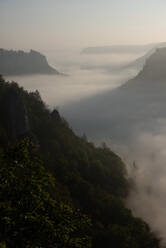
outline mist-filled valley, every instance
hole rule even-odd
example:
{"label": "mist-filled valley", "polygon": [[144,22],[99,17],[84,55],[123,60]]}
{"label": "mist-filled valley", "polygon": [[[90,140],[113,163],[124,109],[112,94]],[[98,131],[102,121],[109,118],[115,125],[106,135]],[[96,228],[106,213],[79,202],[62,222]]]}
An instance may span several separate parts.
{"label": "mist-filled valley", "polygon": [[5,76],[10,81],[12,80],[17,82],[27,90],[33,90],[37,89],[40,91],[41,95],[50,107],[60,107],[68,103],[85,98],[89,96],[95,95],[98,93],[105,92],[112,89],[117,87],[122,84],[128,79],[133,77],[137,73],[137,69],[130,67],[125,70],[121,70],[121,66],[126,65],[131,61],[138,57],[142,55],[142,53],[138,54],[126,54],[118,55],[120,54],[92,55],[85,55],[80,53],[82,52],[78,50],[70,51],[57,51],[45,52],[45,56],[46,54],[50,64],[65,75],[41,75],[11,76]]}
{"label": "mist-filled valley", "polygon": [[165,156],[166,152],[165,148],[166,140],[165,128],[166,124],[166,114],[165,110],[166,102],[166,72],[166,50],[164,47],[153,52],[145,62],[142,70],[133,79],[126,81],[126,83],[108,92],[101,93],[95,96],[87,98],[64,107],[62,112],[76,132],[81,135],[85,133],[89,137],[98,144],[105,142],[120,155],[129,166],[129,172],[136,183],[135,188],[131,193],[128,204],[133,209],[135,214],[142,217],[165,239],[166,235],[165,230],[165,220],[162,219],[165,214],[165,182],[166,178],[165,167]]}
{"label": "mist-filled valley", "polygon": [[0,0],[0,168],[0,248],[113,248],[166,248],[166,139],[166,35],[165,31],[166,19],[166,1],[106,0],[83,1],[79,0],[61,1],[45,0],[12,0],[4,1]]}
{"label": "mist-filled valley", "polygon": [[98,145],[104,142],[112,149],[119,154],[128,165],[128,172],[130,177],[133,178],[135,185],[128,198],[127,205],[133,209],[135,215],[144,218],[161,238],[165,240],[166,235],[165,230],[166,223],[163,219],[165,213],[165,187],[166,173],[165,169],[166,121],[165,105],[166,101],[165,68],[166,56],[165,49],[157,50],[154,47],[153,51],[147,51],[143,53],[138,53],[130,54],[126,53],[110,54],[82,54],[77,51],[71,52],[52,52],[48,53],[48,62],[65,75],[42,75],[20,76],[10,76],[6,79],[15,81],[29,91],[38,90],[46,103],[52,110],[55,107],[59,109],[61,113],[73,129],[79,135],[86,135],[88,139],[94,142]]}

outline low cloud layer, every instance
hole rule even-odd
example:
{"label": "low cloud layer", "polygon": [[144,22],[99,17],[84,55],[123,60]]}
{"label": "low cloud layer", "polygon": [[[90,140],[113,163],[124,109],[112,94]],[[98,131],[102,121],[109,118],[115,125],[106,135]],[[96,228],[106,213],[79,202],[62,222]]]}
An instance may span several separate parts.
{"label": "low cloud layer", "polygon": [[[141,217],[149,223],[153,230],[159,234],[166,243],[166,223],[165,219],[166,209],[166,125],[165,98],[165,85],[161,83],[156,86],[161,89],[160,93],[156,91],[155,81],[153,84],[143,83],[138,92],[138,88],[132,90],[126,93],[119,91],[118,87],[134,76],[136,71],[125,70],[112,73],[107,69],[111,66],[111,59],[107,57],[108,61],[98,57],[86,57],[82,58],[81,55],[72,55],[65,59],[65,56],[59,57],[59,67],[57,67],[58,57],[50,57],[51,65],[55,65],[57,69],[70,75],[66,77],[53,76],[11,77],[8,79],[16,81],[27,90],[39,90],[44,101],[52,108],[58,106],[60,107],[60,111],[78,134],[86,133],[88,138],[100,144],[104,141],[114,150],[117,152],[128,165],[130,177],[134,180],[135,185],[129,197],[127,204],[133,211],[135,215]],[[115,66],[122,64],[122,60],[118,62],[113,65]],[[89,68],[82,70],[85,65]]]}
{"label": "low cloud layer", "polygon": [[136,74],[136,70],[131,69],[129,68],[125,70],[121,71],[119,70],[120,66],[126,64],[138,55],[134,54],[134,55],[127,54],[123,56],[117,55],[112,56],[108,55],[96,55],[92,56],[88,55],[81,55],[79,51],[76,50],[72,51],[40,51],[44,54],[47,55],[48,61],[50,65],[54,67],[59,71],[63,73],[67,74],[67,76],[55,76],[41,75],[21,77],[22,76],[16,77],[11,76],[6,78],[11,81],[13,80],[17,82],[26,89],[30,91],[38,89],[43,99],[51,108],[58,106],[61,111],[61,106],[72,102],[79,101],[88,97],[91,97],[99,93],[105,92],[117,87]]}
{"label": "low cloud layer", "polygon": [[130,162],[133,157],[133,161],[135,161],[134,165],[130,167],[130,176],[134,179],[135,186],[131,192],[128,201],[128,206],[132,209],[134,214],[141,217],[148,222],[154,231],[163,239],[163,243],[166,244],[166,222],[165,218],[166,212],[166,119],[165,121],[165,128],[160,129],[158,134],[146,133],[139,136],[132,148],[129,152]]}

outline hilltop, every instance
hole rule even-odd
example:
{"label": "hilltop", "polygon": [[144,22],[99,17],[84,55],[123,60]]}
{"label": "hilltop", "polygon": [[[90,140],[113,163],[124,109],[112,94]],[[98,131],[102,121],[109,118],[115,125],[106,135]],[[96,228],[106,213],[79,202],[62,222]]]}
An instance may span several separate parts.
{"label": "hilltop", "polygon": [[10,75],[20,75],[41,74],[52,74],[59,75],[60,73],[55,69],[49,65],[45,56],[38,52],[33,50],[30,50],[30,52],[19,51],[7,50],[1,48],[0,51],[0,74],[5,75],[3,76]]}

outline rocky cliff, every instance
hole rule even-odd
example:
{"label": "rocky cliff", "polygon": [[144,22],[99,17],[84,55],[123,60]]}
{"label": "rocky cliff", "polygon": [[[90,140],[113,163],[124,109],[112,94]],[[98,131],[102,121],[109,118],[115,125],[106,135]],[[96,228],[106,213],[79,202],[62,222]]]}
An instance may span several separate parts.
{"label": "rocky cliff", "polygon": [[36,51],[32,50],[31,49],[29,53],[27,53],[23,51],[17,51],[0,49],[0,74],[5,75],[17,75],[36,74],[60,74],[57,70],[53,68],[49,65],[45,56]]}

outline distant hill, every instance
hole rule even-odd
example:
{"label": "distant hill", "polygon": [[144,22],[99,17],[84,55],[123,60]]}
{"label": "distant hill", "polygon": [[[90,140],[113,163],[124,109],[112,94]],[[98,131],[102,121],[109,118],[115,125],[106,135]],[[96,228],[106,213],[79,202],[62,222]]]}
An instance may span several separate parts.
{"label": "distant hill", "polygon": [[126,69],[130,68],[139,70],[139,71],[143,69],[141,68],[143,68],[145,64],[147,59],[155,52],[156,48],[153,48],[150,50],[142,56],[134,60],[126,65],[122,66],[121,69]]}
{"label": "distant hill", "polygon": [[143,45],[118,45],[106,46],[90,47],[83,49],[81,53],[86,54],[97,54],[114,53],[133,53],[148,52],[146,51],[153,49],[151,48],[157,47],[166,46],[166,43],[164,42],[160,43],[154,43]]}
{"label": "distant hill", "polygon": [[0,49],[0,74],[5,75],[17,75],[36,74],[60,74],[57,70],[53,68],[49,65],[45,56],[36,51],[32,50],[29,51],[31,52],[17,51]]}
{"label": "distant hill", "polygon": [[[148,87],[150,91],[151,86],[157,85],[158,89],[161,90],[161,86],[160,84],[161,82],[163,86],[166,87],[166,83],[164,83],[166,80],[166,47],[163,48],[157,48],[150,56],[150,54],[152,51],[148,54],[146,55],[145,64],[139,74],[133,79],[128,82],[124,85],[123,84],[122,88],[127,88],[132,85],[132,88],[138,86],[138,80],[139,82],[139,88],[144,82],[144,89]],[[145,83],[146,80],[146,85]]]}
{"label": "distant hill", "polygon": [[103,140],[103,138],[122,142],[122,141],[126,142],[140,132],[149,131],[155,132],[157,120],[166,118],[166,113],[165,109],[166,105],[166,48],[159,48],[147,59],[143,68],[137,76],[115,90],[86,99],[63,108],[63,112],[77,133],[85,133],[95,139]]}
{"label": "distant hill", "polygon": [[161,48],[162,48],[166,47],[166,43],[160,43],[158,44],[151,49],[144,55],[140,57],[135,60],[124,66],[123,67],[122,69],[133,68],[141,70],[145,64],[146,60],[154,53],[155,53],[156,49]]}

